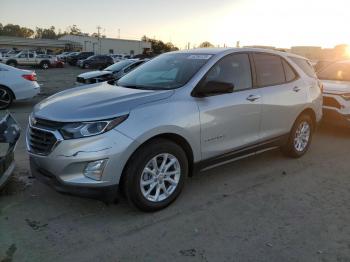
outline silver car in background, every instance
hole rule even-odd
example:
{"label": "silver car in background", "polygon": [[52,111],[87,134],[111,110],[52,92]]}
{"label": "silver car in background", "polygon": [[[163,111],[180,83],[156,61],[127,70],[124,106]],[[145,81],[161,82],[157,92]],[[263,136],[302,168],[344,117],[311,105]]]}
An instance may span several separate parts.
{"label": "silver car in background", "polygon": [[19,100],[28,99],[33,97],[40,93],[40,87],[37,81],[37,77],[35,72],[33,71],[19,69],[0,63],[0,110],[8,108],[14,100]]}
{"label": "silver car in background", "polygon": [[292,54],[270,50],[241,48],[243,49],[200,49],[166,53],[142,65],[119,80],[116,86],[100,83],[70,89],[52,96],[36,105],[30,117],[27,135],[27,145],[33,175],[62,192],[77,194],[89,194],[113,192],[122,189],[130,203],[145,211],[154,211],[168,206],[181,193],[186,177],[194,172],[214,167],[240,158],[280,147],[285,154],[292,157],[300,157],[309,149],[315,127],[322,117],[322,97],[320,84],[308,60]]}

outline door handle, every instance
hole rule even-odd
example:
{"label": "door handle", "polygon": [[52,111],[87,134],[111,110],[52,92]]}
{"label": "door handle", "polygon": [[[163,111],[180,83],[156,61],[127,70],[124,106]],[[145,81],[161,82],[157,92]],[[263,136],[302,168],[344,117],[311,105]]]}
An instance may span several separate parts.
{"label": "door handle", "polygon": [[298,92],[302,89],[300,88],[297,86],[296,85],[293,89],[294,92]]}
{"label": "door handle", "polygon": [[262,97],[258,95],[254,95],[252,94],[250,95],[245,99],[251,102],[253,102],[261,98]]}

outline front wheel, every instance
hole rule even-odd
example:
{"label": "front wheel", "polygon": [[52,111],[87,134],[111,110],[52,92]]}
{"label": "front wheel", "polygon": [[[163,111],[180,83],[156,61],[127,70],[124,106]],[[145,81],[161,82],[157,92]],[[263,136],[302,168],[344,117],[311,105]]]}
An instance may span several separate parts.
{"label": "front wheel", "polygon": [[162,139],[156,139],[137,150],[130,160],[126,169],[125,177],[124,190],[129,202],[138,208],[144,211],[156,211],[164,208],[174,201],[180,194],[184,185],[185,179],[188,174],[188,160],[184,151],[180,146],[168,140]]}
{"label": "front wheel", "polygon": [[291,131],[289,137],[287,144],[281,149],[287,156],[295,158],[299,158],[306,153],[310,145],[312,140],[313,130],[314,129],[313,125],[313,121],[309,115],[301,115],[295,122]]}

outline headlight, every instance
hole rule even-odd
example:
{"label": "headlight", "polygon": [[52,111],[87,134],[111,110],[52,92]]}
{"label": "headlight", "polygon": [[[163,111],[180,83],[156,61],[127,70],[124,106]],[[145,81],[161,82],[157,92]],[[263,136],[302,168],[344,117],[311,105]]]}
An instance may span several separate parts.
{"label": "headlight", "polygon": [[127,119],[128,115],[125,115],[111,120],[107,120],[91,122],[70,123],[65,125],[60,129],[60,133],[61,133],[64,139],[72,139],[92,136],[101,134],[108,131],[112,129]]}
{"label": "headlight", "polygon": [[340,96],[345,100],[349,101],[350,99],[350,93],[345,93],[347,94],[341,94]]}

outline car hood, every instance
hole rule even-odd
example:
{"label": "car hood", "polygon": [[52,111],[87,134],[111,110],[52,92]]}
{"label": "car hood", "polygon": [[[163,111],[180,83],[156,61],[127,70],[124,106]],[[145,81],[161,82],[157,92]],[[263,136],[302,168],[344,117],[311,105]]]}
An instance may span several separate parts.
{"label": "car hood", "polygon": [[323,80],[322,80],[321,80],[323,84],[324,88],[324,93],[330,93],[339,94],[346,93],[350,93],[350,82],[344,81]]}
{"label": "car hood", "polygon": [[133,89],[110,85],[104,82],[95,84],[78,87],[58,93],[42,101],[34,107],[34,116],[36,117],[59,122],[73,122],[88,121],[108,119],[127,114],[134,108],[140,105],[168,98],[176,91],[172,90],[161,90],[163,91]]}
{"label": "car hood", "polygon": [[79,77],[86,79],[95,78],[93,77],[98,77],[111,74],[113,73],[110,71],[91,71],[89,72],[83,73],[78,76]]}

